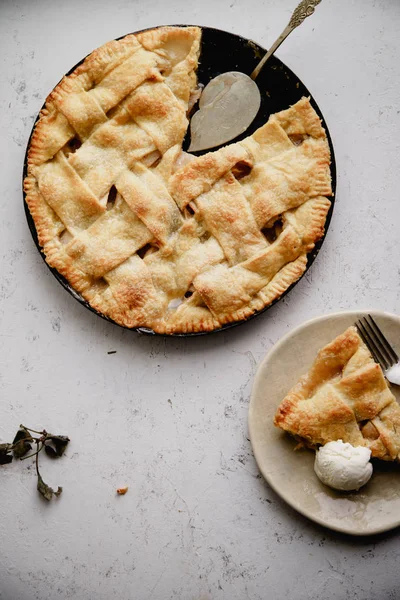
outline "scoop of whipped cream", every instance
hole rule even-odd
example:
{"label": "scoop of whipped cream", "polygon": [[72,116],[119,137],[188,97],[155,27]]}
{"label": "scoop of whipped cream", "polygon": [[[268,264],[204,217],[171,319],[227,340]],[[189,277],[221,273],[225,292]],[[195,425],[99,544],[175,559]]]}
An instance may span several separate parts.
{"label": "scoop of whipped cream", "polygon": [[360,446],[355,447],[348,443],[345,443],[341,440],[329,442],[317,450],[315,459],[314,470],[321,482],[334,489],[345,491],[349,491],[358,490],[368,482],[372,475],[373,468],[370,462],[371,452],[368,448]]}
{"label": "scoop of whipped cream", "polygon": [[392,383],[398,385],[400,385],[400,365],[396,364],[387,370],[385,373],[386,378]]}

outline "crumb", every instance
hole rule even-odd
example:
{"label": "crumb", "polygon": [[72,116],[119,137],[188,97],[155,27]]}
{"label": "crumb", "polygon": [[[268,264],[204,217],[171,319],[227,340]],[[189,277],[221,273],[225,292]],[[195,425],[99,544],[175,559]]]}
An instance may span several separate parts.
{"label": "crumb", "polygon": [[126,487],[122,487],[117,489],[117,494],[120,495],[125,495],[127,493],[128,489],[127,485]]}

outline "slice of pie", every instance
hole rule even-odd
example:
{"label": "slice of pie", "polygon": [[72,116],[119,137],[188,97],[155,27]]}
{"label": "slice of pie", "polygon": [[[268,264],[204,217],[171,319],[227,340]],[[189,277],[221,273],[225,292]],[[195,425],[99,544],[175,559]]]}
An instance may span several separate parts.
{"label": "slice of pie", "polygon": [[373,457],[391,461],[400,460],[400,407],[389,388],[380,366],[375,363],[369,351],[359,335],[355,327],[349,327],[345,332],[319,351],[313,364],[310,369],[289,392],[280,405],[275,417],[275,424],[310,446],[315,447],[340,439],[355,446],[365,446],[370,449]]}
{"label": "slice of pie", "polygon": [[195,27],[161,27],[108,43],[91,54],[79,67],[61,81],[48,98],[33,133],[28,153],[28,173],[24,183],[26,198],[47,263],[59,271],[92,307],[125,327],[146,327],[161,333],[210,331],[232,321],[242,320],[271,303],[305,272],[308,254],[323,234],[331,196],[330,149],[320,120],[307,98],[271,117],[263,127],[244,140],[197,158],[182,152],[182,143],[188,124],[187,113],[197,86],[196,75],[202,29]]}

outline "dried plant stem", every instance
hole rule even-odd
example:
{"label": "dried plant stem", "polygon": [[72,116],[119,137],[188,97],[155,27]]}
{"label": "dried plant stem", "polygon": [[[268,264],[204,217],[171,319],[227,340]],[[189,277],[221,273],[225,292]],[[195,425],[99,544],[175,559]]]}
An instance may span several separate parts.
{"label": "dried plant stem", "polygon": [[20,423],[20,428],[21,428],[28,431],[42,435],[44,434],[44,431],[38,431],[27,427],[21,424]]}
{"label": "dried plant stem", "polygon": [[37,451],[29,455],[25,456],[21,458],[20,459],[20,460],[24,460],[38,455],[42,449],[44,445],[42,443],[42,445],[39,449],[39,441],[35,440],[37,447],[38,448]]}
{"label": "dried plant stem", "polygon": [[[36,458],[35,462],[36,466],[36,470],[38,478],[40,477],[39,469],[38,464],[38,455],[40,451],[41,450],[37,450],[36,454]],[[35,442],[37,443],[37,447],[39,446],[39,442]],[[42,446],[43,448],[43,445]]]}

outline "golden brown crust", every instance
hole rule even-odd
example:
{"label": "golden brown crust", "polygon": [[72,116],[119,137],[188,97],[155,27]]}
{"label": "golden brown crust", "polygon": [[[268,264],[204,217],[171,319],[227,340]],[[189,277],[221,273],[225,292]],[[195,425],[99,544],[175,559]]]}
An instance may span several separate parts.
{"label": "golden brown crust", "polygon": [[316,359],[310,369],[289,392],[278,408],[274,421],[275,425],[297,437],[303,438],[308,445],[316,446],[340,439],[355,446],[360,445],[369,447],[374,457],[386,460],[400,460],[400,408],[385,379],[381,368],[373,359],[360,337],[355,327],[351,327],[318,352]]}
{"label": "golden brown crust", "polygon": [[161,333],[210,331],[232,321],[244,320],[282,295],[305,271],[308,253],[323,234],[331,190],[329,146],[321,122],[307,98],[274,116],[249,138],[197,158],[180,152],[187,125],[187,111],[190,94],[195,88],[201,29],[167,26],[113,41],[94,51],[72,74],[64,78],[48,97],[33,134],[28,154],[28,173],[24,183],[26,198],[47,262],[59,271],[95,309],[126,327],[147,327]]}

